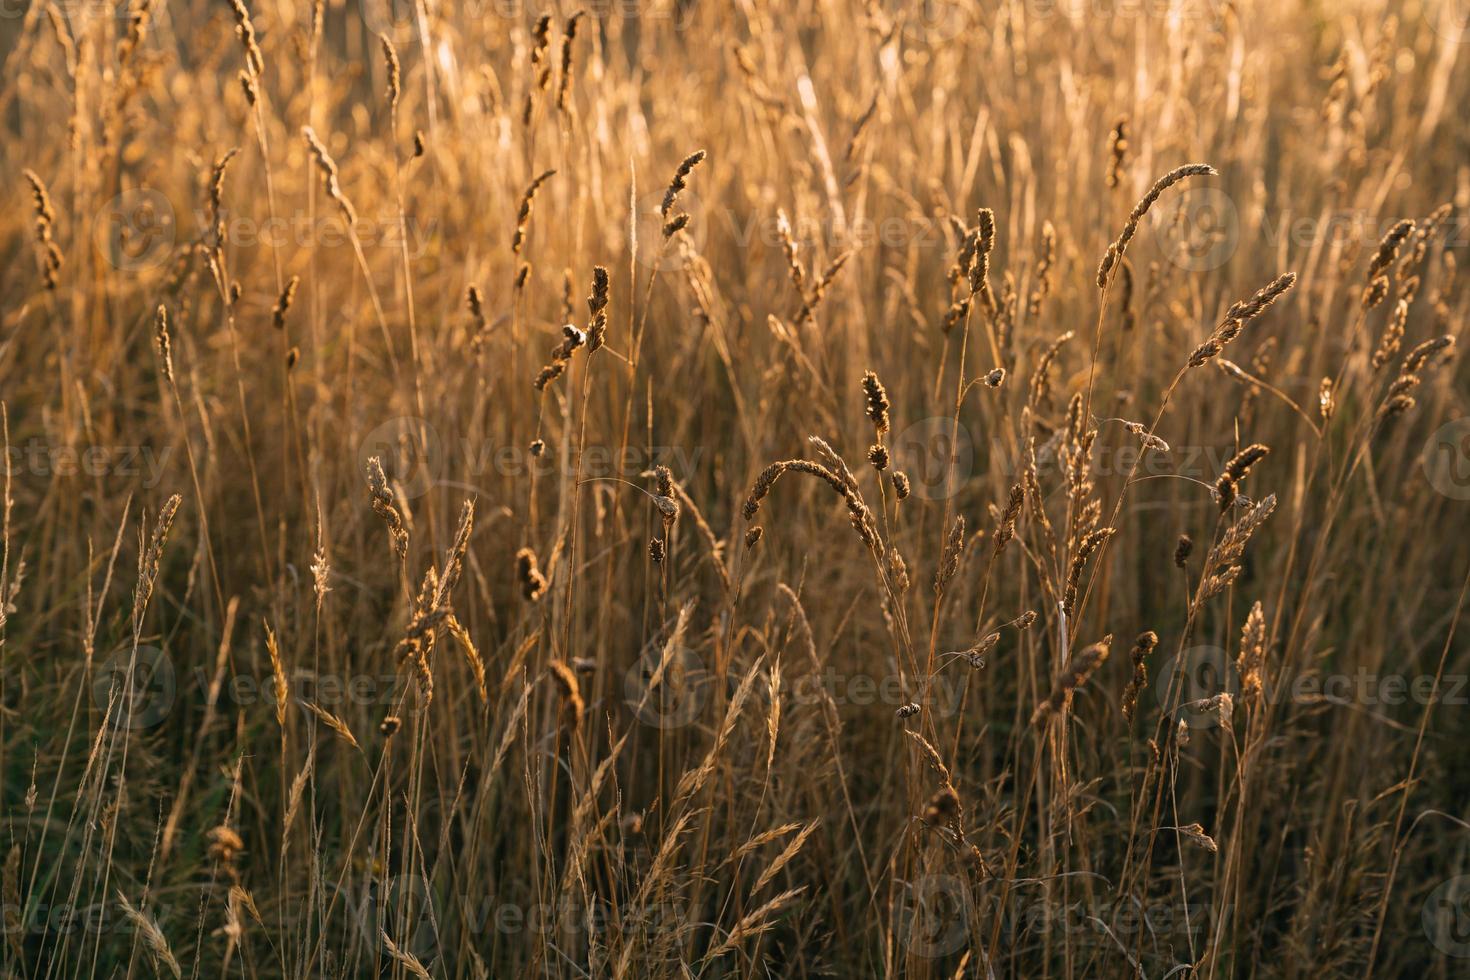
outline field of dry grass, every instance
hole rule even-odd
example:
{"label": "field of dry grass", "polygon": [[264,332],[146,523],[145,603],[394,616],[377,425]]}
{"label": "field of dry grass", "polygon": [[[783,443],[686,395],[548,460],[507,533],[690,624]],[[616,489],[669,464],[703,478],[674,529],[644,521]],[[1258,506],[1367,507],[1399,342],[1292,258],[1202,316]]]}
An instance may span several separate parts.
{"label": "field of dry grass", "polygon": [[278,0],[17,0],[0,11],[3,501],[0,505],[0,969],[6,977],[1458,977],[1470,970],[1470,641],[1462,611],[1470,568],[1470,373],[1457,353],[1470,295],[1458,269],[1470,244],[1470,7],[1462,0],[999,0],[989,3],[792,0],[285,2]]}

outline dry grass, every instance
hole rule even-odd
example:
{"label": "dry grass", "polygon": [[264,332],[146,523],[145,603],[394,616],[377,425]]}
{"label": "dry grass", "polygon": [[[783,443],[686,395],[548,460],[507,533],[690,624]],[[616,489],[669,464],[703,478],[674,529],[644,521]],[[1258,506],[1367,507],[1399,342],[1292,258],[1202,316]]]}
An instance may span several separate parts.
{"label": "dry grass", "polygon": [[1456,352],[1470,297],[1459,279],[1470,217],[1470,33],[1456,30],[1454,2],[1055,4],[734,3],[350,5],[133,1],[127,6],[25,3],[0,21],[6,256],[0,371],[5,467],[0,559],[0,755],[6,976],[473,977],[1462,976],[1470,847],[1466,756],[1467,429],[1467,372]]}

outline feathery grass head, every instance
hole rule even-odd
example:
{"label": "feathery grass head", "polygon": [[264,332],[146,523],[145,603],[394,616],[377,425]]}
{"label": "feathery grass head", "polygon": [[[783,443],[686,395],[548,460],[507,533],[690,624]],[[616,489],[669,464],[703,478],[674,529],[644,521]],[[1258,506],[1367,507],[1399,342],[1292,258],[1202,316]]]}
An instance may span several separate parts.
{"label": "feathery grass head", "polygon": [[404,517],[398,506],[397,500],[389,485],[380,457],[372,456],[367,462],[367,481],[372,509],[382,519],[389,533],[394,552],[401,561],[406,559],[408,540],[409,536]]}
{"label": "feathery grass head", "polygon": [[1135,206],[1118,237],[1108,248],[1099,266],[1096,279],[1099,289],[1105,289],[1115,268],[1123,259],[1129,244],[1135,236],[1142,220],[1165,192],[1176,184],[1193,177],[1215,176],[1219,173],[1208,164],[1189,164],[1175,169],[1161,177]]}
{"label": "feathery grass head", "polygon": [[386,93],[388,97],[390,109],[396,111],[401,93],[401,66],[396,48],[387,34],[379,32],[378,37],[384,58],[386,75]]}
{"label": "feathery grass head", "polygon": [[664,221],[662,237],[666,240],[672,237],[688,225],[691,219],[687,213],[674,214],[673,210],[677,204],[680,195],[687,187],[687,179],[693,171],[706,157],[706,150],[700,149],[689,155],[679,164],[667,188],[660,207],[660,213]]}
{"label": "feathery grass head", "polygon": [[890,430],[890,402],[885,387],[874,372],[868,371],[863,375],[862,384],[866,405],[865,411],[868,418],[873,424],[877,433],[881,436]]}

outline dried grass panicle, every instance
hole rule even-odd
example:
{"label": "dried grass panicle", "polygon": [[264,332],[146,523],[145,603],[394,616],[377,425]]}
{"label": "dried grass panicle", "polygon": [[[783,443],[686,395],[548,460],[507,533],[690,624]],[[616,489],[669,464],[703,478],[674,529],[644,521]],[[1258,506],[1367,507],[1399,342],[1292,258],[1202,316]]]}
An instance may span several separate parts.
{"label": "dried grass panicle", "polygon": [[1192,352],[1187,363],[1189,368],[1197,368],[1217,356],[1232,342],[1237,338],[1245,325],[1260,316],[1297,283],[1296,273],[1287,273],[1278,277],[1259,290],[1249,299],[1232,304],[1221,323],[1217,326],[1208,340]]}
{"label": "dried grass panicle", "polygon": [[1263,671],[1266,653],[1266,625],[1261,603],[1257,600],[1251,608],[1242,630],[1241,645],[1236,667],[1240,682],[1240,697],[1246,703],[1250,703],[1260,696],[1263,688]]}
{"label": "dried grass panicle", "polygon": [[1035,724],[1051,716],[1060,716],[1069,709],[1076,692],[1108,658],[1113,636],[1107,635],[1104,639],[1085,648],[1074,655],[1056,679],[1048,697],[1038,705],[1032,717],[1032,723]]}
{"label": "dried grass panicle", "polygon": [[804,460],[787,460],[772,463],[762,470],[752,485],[742,509],[742,515],[747,522],[753,520],[759,511],[761,504],[779,478],[789,471],[803,472],[823,480],[836,492],[845,497],[848,492],[848,487],[838,476],[819,464]]}
{"label": "dried grass panicle", "polygon": [[1075,612],[1081,576],[1086,564],[1106,540],[1113,536],[1117,531],[1113,528],[1109,527],[1095,530],[1088,533],[1082,538],[1070,563],[1064,591],[1063,606],[1069,616]]}
{"label": "dried grass panicle", "polygon": [[1051,387],[1050,371],[1063,346],[1075,336],[1074,331],[1066,331],[1052,342],[1037,361],[1029,382],[1028,390],[1027,405],[1034,410],[1047,400]]}
{"label": "dried grass panicle", "polygon": [[161,974],[165,969],[177,980],[182,976],[181,968],[164,934],[155,919],[131,904],[119,889],[117,899],[125,920],[129,923],[142,940],[142,946],[152,962],[156,972]]}
{"label": "dried grass panicle", "polygon": [[286,707],[289,700],[290,689],[279,644],[275,633],[268,623],[264,623],[267,651],[272,671],[272,687],[276,717],[279,727],[284,728]]}
{"label": "dried grass panicle", "polygon": [[512,255],[519,256],[524,245],[535,199],[540,189],[557,171],[552,168],[542,172],[529,183],[522,195],[516,217],[516,225],[512,240]]}
{"label": "dried grass panicle", "polygon": [[385,33],[379,32],[378,37],[384,58],[386,78],[386,93],[388,97],[390,109],[396,111],[401,93],[401,64],[395,47],[390,37]]}
{"label": "dried grass panicle", "polygon": [[666,534],[674,527],[680,515],[680,509],[675,482],[668,467],[663,465],[657,465],[653,471],[656,483],[655,503],[660,513],[661,521]]}
{"label": "dried grass panicle", "polygon": [[577,10],[569,17],[564,26],[561,53],[561,76],[556,99],[556,105],[559,111],[567,111],[575,77],[573,51],[579,23],[586,14],[584,10]]}
{"label": "dried grass panicle", "polygon": [[263,58],[257,41],[255,29],[248,10],[242,0],[229,0],[236,23],[236,33],[242,47],[248,74],[252,78],[258,78],[263,72]]}
{"label": "dried grass panicle", "polygon": [[837,468],[836,470],[815,462],[798,459],[779,461],[768,466],[758,475],[742,508],[742,515],[747,522],[753,520],[760,508],[761,503],[780,477],[789,472],[801,473],[815,477],[828,485],[846,502],[853,527],[865,544],[876,553],[882,553],[883,547],[870,510],[857,489],[856,480],[837,454],[821,439],[812,436],[811,441]]}
{"label": "dried grass panicle", "polygon": [[162,505],[155,520],[154,529],[145,546],[140,551],[138,558],[137,584],[135,589],[132,619],[135,634],[141,629],[143,617],[156,585],[160,570],[162,555],[169,535],[182,501],[181,495],[173,494]]}
{"label": "dried grass panicle", "polygon": [[223,196],[225,178],[229,164],[238,154],[238,148],[232,147],[217,159],[212,168],[208,186],[208,206],[210,217],[211,236],[208,243],[216,249],[222,247],[225,241],[224,206]]}
{"label": "dried grass panicle", "polygon": [[460,514],[455,533],[450,545],[446,550],[445,557],[439,576],[438,586],[433,601],[434,607],[443,606],[449,602],[449,596],[459,582],[474,526],[475,502],[471,499],[467,499],[462,502]]}
{"label": "dried grass panicle", "polygon": [[1375,371],[1380,370],[1397,355],[1401,347],[1409,314],[1409,302],[1401,299],[1395,303],[1394,308],[1387,321],[1370,361],[1372,367]]}
{"label": "dried grass panicle", "polygon": [[1222,511],[1227,510],[1235,503],[1240,482],[1243,481],[1253,467],[1270,452],[1269,447],[1261,444],[1252,444],[1242,449],[1229,460],[1215,484],[1214,491]]}
{"label": "dried grass panicle", "polygon": [[1108,248],[1099,266],[1096,281],[1100,289],[1106,288],[1113,270],[1124,257],[1129,244],[1136,234],[1141,221],[1166,190],[1184,180],[1193,177],[1219,175],[1214,168],[1205,164],[1190,164],[1175,169],[1161,177],[1135,206],[1118,237]]}
{"label": "dried grass panicle", "polygon": [[706,158],[706,150],[700,149],[688,155],[678,166],[666,190],[660,209],[661,216],[665,219],[669,219],[681,193],[687,188],[687,179],[695,168]]}
{"label": "dried grass panicle", "polygon": [[548,583],[539,568],[536,554],[529,547],[522,547],[515,553],[516,573],[522,596],[526,601],[537,602],[545,593]]}
{"label": "dried grass panicle", "polygon": [[1122,696],[1121,709],[1125,719],[1131,723],[1135,717],[1138,695],[1147,684],[1147,658],[1157,646],[1158,636],[1152,631],[1146,631],[1138,636],[1130,652],[1130,658],[1132,669],[1132,676]]}
{"label": "dried grass panicle", "polygon": [[1173,558],[1175,566],[1181,569],[1186,568],[1190,556],[1193,550],[1193,539],[1187,534],[1180,534],[1177,540]]}
{"label": "dried grass panicle", "polygon": [[1182,837],[1212,853],[1217,853],[1218,849],[1216,842],[1205,831],[1202,825],[1195,823],[1185,825],[1175,828]]}
{"label": "dried grass panicle", "polygon": [[210,829],[206,835],[208,845],[206,852],[211,859],[219,863],[227,876],[232,880],[238,882],[240,873],[234,863],[244,851],[244,842],[236,830],[224,823]]}
{"label": "dried grass panicle", "polygon": [[337,205],[349,227],[355,227],[358,220],[356,211],[341,188],[338,166],[327,149],[311,126],[303,126],[301,132],[322,176],[328,197]]}
{"label": "dried grass panicle", "polygon": [[1027,316],[1033,320],[1039,316],[1044,302],[1050,294],[1052,287],[1052,278],[1056,255],[1057,236],[1054,225],[1049,220],[1043,222],[1033,279],[1033,285],[1027,306]]}
{"label": "dried grass panicle", "polygon": [[166,382],[172,385],[174,381],[174,368],[172,356],[172,346],[169,330],[167,309],[161,304],[157,308],[155,319],[155,343],[159,358],[161,371]]}
{"label": "dried grass panicle", "polygon": [[35,232],[41,255],[43,278],[46,289],[54,291],[57,287],[59,274],[63,264],[63,255],[53,236],[55,220],[55,211],[45,184],[33,170],[25,169],[22,174],[30,185],[35,215]]}
{"label": "dried grass panicle", "polygon": [[1014,536],[1017,522],[1026,499],[1024,485],[1019,483],[1012,486],[1009,492],[1008,501],[994,535],[993,542],[994,555],[1000,555]]}
{"label": "dried grass panicle", "polygon": [[1260,316],[1274,304],[1278,299],[1295,286],[1298,278],[1296,272],[1288,272],[1277,277],[1259,290],[1249,300],[1239,301],[1231,306],[1226,315],[1226,321],[1237,321],[1244,324]]}
{"label": "dried grass panicle", "polygon": [[273,326],[278,330],[285,330],[287,318],[300,283],[300,277],[293,275],[283,288],[272,311],[272,318]]}
{"label": "dried grass panicle", "polygon": [[1107,187],[1116,189],[1121,183],[1128,150],[1128,132],[1129,116],[1123,115],[1118,118],[1109,134],[1109,164],[1106,174],[1105,182]]}
{"label": "dried grass panicle", "polygon": [[1245,514],[1229,527],[1219,541],[1207,555],[1199,597],[1206,599],[1218,594],[1233,583],[1242,569],[1240,563],[1247,545],[1254,534],[1271,514],[1277,505],[1276,497],[1272,493],[1250,507]]}
{"label": "dried grass panicle", "polygon": [[963,515],[956,515],[946,535],[933,587],[936,595],[943,595],[947,586],[957,573],[963,554],[965,542],[965,521]]}
{"label": "dried grass panicle", "polygon": [[862,380],[862,387],[865,399],[865,412],[880,437],[890,430],[890,401],[885,388],[878,376],[873,371],[866,371]]}
{"label": "dried grass panicle", "polygon": [[990,286],[989,277],[996,235],[996,224],[994,212],[989,208],[981,208],[977,214],[976,239],[973,256],[969,269],[970,294],[979,296],[985,307],[993,313],[996,309],[996,303]]}
{"label": "dried grass panicle", "polygon": [[409,536],[405,518],[398,505],[399,501],[391,489],[380,457],[374,456],[369,459],[366,468],[370,502],[374,511],[385,524],[395,553],[401,561],[406,559]]}
{"label": "dried grass panicle", "polygon": [[1364,310],[1369,310],[1379,305],[1388,294],[1389,284],[1387,272],[1398,258],[1401,244],[1414,232],[1415,223],[1408,218],[1396,223],[1382,238],[1366,273],[1367,284],[1363,291],[1361,305]]}
{"label": "dried grass panicle", "polygon": [[1442,335],[1423,342],[1415,347],[1405,356],[1401,370],[1401,375],[1416,375],[1429,363],[1431,358],[1443,351],[1453,350],[1456,342],[1454,337],[1450,335]]}
{"label": "dried grass panicle", "polygon": [[573,669],[562,660],[553,660],[547,666],[561,696],[564,725],[573,733],[580,730],[585,710],[585,703],[581,694],[579,682]]}
{"label": "dried grass panicle", "polygon": [[1375,420],[1381,423],[1405,413],[1415,407],[1417,401],[1412,394],[1422,382],[1421,370],[1432,365],[1433,358],[1441,352],[1451,350],[1455,344],[1454,336],[1445,335],[1420,343],[1406,355],[1399,372],[1375,415]]}
{"label": "dried grass panicle", "polygon": [[610,281],[607,269],[601,266],[594,266],[592,289],[587,301],[590,316],[587,332],[589,354],[604,347],[608,323],[607,310],[610,293]]}
{"label": "dried grass panicle", "polygon": [[902,471],[894,471],[889,477],[894,488],[897,499],[900,501],[906,500],[911,494],[911,482],[906,472]]}
{"label": "dried grass panicle", "polygon": [[533,380],[534,390],[541,391],[564,374],[575,351],[587,343],[589,336],[571,323],[562,325],[563,339],[551,352],[549,362],[543,366]]}
{"label": "dried grass panicle", "polygon": [[679,164],[667,188],[660,207],[660,213],[664,221],[662,229],[662,237],[666,242],[689,225],[692,217],[686,212],[672,213],[681,194],[687,187],[687,179],[695,168],[706,158],[706,150],[700,149],[689,155]]}
{"label": "dried grass panicle", "polygon": [[1332,377],[1323,377],[1319,387],[1318,396],[1319,416],[1324,423],[1330,422],[1335,413],[1336,401],[1334,383]]}

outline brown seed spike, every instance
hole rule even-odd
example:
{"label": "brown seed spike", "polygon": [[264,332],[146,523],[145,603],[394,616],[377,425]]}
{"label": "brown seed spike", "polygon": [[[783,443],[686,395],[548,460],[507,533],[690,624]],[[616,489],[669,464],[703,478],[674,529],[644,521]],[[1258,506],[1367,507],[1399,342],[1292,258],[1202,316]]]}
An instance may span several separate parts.
{"label": "brown seed spike", "polygon": [[660,210],[661,215],[667,222],[680,194],[687,186],[687,178],[692,172],[706,157],[706,150],[700,149],[686,157],[679,165],[666,191]]}
{"label": "brown seed spike", "polygon": [[866,401],[866,415],[873,424],[878,434],[882,435],[890,430],[890,402],[883,384],[874,372],[869,371],[864,374],[862,385]]}
{"label": "brown seed spike", "polygon": [[523,547],[516,552],[516,561],[517,577],[521,587],[522,596],[526,601],[533,602],[538,601],[546,592],[547,582],[539,569],[535,553],[529,548]]}
{"label": "brown seed spike", "polygon": [[1190,164],[1175,169],[1161,177],[1135,206],[1117,239],[1109,247],[1098,269],[1097,284],[1100,289],[1106,288],[1113,270],[1123,258],[1129,244],[1136,234],[1141,221],[1165,191],[1184,180],[1193,177],[1219,175],[1214,168],[1205,164]]}

